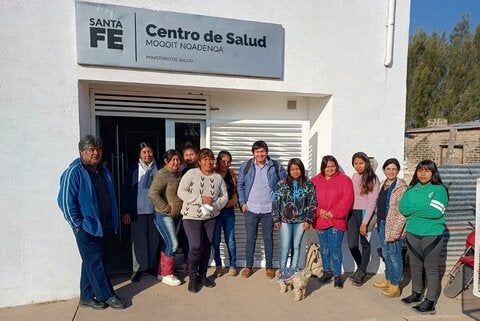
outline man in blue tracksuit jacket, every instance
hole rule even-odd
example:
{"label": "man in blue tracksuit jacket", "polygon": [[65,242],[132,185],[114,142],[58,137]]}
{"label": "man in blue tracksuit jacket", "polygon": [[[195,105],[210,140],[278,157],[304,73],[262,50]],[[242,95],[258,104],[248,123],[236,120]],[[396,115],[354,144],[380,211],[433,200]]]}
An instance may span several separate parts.
{"label": "man in blue tracksuit jacket", "polygon": [[273,196],[277,183],[281,180],[286,179],[287,174],[282,165],[277,161],[271,159],[268,155],[268,145],[263,141],[256,141],[252,146],[252,150],[253,158],[243,163],[240,167],[237,184],[237,189],[240,208],[244,215],[246,230],[246,265],[241,274],[244,278],[248,278],[252,273],[254,255],[259,223],[262,223],[262,233],[264,244],[266,264],[266,276],[273,279],[274,273],[272,264],[273,258],[273,226],[272,208]]}
{"label": "man in blue tracksuit jacket", "polygon": [[118,211],[115,196],[112,177],[107,168],[101,164],[103,145],[101,139],[88,135],[80,140],[79,145],[80,158],[74,160],[61,176],[60,183],[60,189],[57,202],[67,221],[73,230],[82,261],[80,284],[80,306],[98,309],[103,309],[109,306],[113,308],[124,309],[124,304],[115,293],[106,272],[103,260],[104,236],[110,231],[116,232],[118,227]]}

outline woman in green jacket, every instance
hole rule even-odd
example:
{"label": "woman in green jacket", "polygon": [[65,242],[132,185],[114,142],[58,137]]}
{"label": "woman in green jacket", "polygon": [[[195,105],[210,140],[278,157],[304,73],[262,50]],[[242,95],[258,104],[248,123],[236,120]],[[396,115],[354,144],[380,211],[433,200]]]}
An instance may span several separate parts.
{"label": "woman in green jacket", "polygon": [[435,314],[435,305],[440,293],[440,278],[438,266],[443,244],[443,234],[445,227],[445,209],[448,203],[448,192],[440,177],[436,164],[430,160],[423,160],[417,165],[414,176],[407,190],[399,203],[400,212],[406,217],[407,246],[410,264],[412,283],[412,294],[401,301],[405,304],[410,305],[421,301],[423,286],[423,269],[425,269],[426,281],[426,292],[424,301],[412,307],[418,312],[424,314]]}

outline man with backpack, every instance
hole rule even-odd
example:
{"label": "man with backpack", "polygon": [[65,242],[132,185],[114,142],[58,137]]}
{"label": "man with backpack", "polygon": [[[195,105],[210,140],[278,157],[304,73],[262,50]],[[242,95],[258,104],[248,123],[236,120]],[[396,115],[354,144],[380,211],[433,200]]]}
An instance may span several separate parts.
{"label": "man with backpack", "polygon": [[240,209],[244,213],[244,217],[246,229],[246,266],[241,272],[242,277],[247,278],[252,274],[252,270],[259,223],[262,225],[262,233],[264,245],[266,262],[266,276],[271,279],[275,276],[272,264],[273,256],[273,229],[272,206],[273,196],[277,183],[281,180],[286,179],[287,174],[282,165],[268,156],[268,146],[264,141],[258,140],[252,146],[252,151],[253,157],[241,165],[238,177],[237,186],[238,196]]}

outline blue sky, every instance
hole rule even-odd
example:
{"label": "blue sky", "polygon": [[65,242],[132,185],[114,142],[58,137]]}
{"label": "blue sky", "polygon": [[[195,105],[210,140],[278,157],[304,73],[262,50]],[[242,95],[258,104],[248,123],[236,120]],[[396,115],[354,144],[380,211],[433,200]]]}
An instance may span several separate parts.
{"label": "blue sky", "polygon": [[480,0],[411,0],[410,34],[415,33],[416,29],[421,27],[429,34],[435,31],[440,34],[445,31],[449,34],[453,29],[455,23],[459,21],[462,16],[466,11],[470,16],[470,31],[473,33],[476,27],[480,22]]}

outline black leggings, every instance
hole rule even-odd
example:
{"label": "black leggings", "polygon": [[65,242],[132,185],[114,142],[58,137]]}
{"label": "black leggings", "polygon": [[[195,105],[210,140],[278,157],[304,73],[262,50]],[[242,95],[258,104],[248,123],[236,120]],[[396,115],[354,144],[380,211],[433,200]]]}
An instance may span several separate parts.
{"label": "black leggings", "polygon": [[216,217],[208,220],[202,220],[184,219],[183,222],[185,232],[188,238],[189,247],[188,260],[189,276],[190,280],[195,280],[196,276],[204,277],[206,275],[210,256],[212,240],[216,222]]}
{"label": "black leggings", "polygon": [[407,239],[407,247],[410,265],[412,284],[412,291],[419,293],[422,293],[424,281],[423,278],[423,269],[425,269],[426,283],[426,287],[427,289],[425,297],[431,301],[436,302],[440,295],[441,289],[439,267],[440,257],[443,246],[443,239],[442,235],[434,236],[418,236],[407,232],[406,241]]}
{"label": "black leggings", "polygon": [[[365,273],[370,260],[371,248],[369,240],[364,236],[360,235],[359,230],[363,218],[362,214],[362,210],[353,210],[348,214],[347,229],[347,239],[349,248],[358,269],[359,270]],[[359,244],[359,235],[360,237],[360,242],[362,247],[362,251],[360,253]]]}

